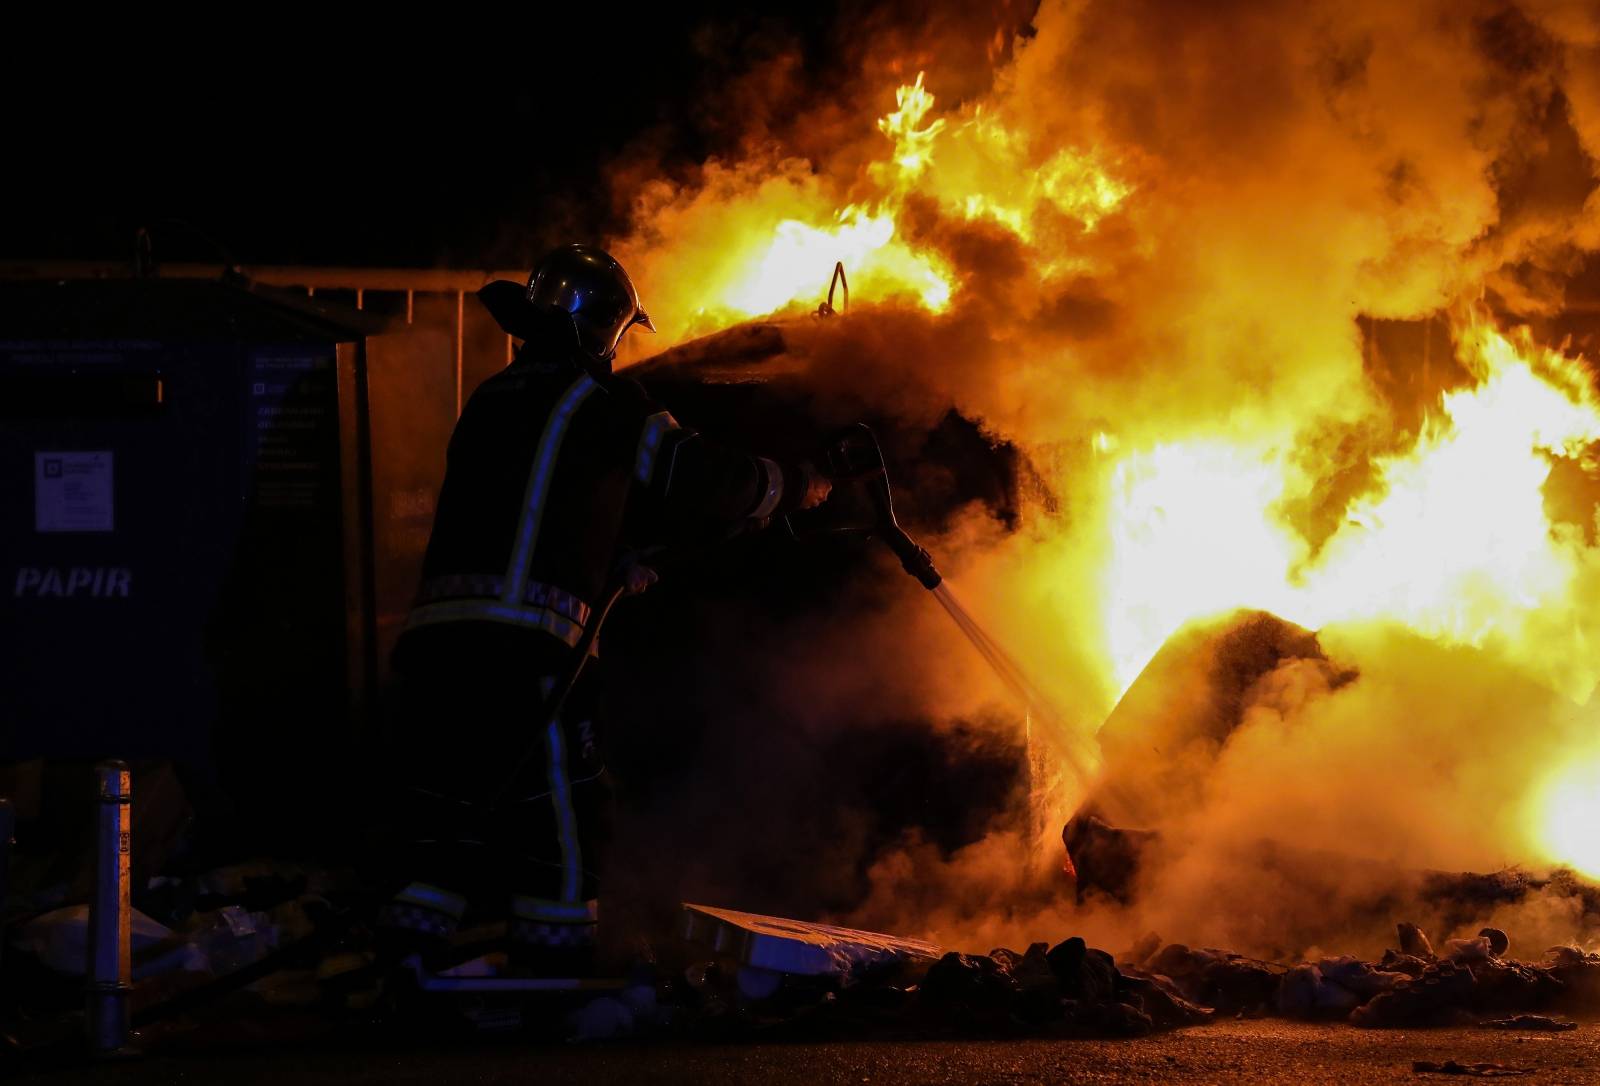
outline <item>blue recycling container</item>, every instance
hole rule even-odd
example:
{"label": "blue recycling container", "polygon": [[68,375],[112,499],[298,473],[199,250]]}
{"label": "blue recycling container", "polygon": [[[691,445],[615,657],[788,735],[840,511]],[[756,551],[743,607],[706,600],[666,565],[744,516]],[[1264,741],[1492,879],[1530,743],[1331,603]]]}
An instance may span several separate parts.
{"label": "blue recycling container", "polygon": [[370,562],[371,540],[364,345],[371,324],[359,312],[236,281],[141,279],[0,283],[0,758],[171,758],[206,790],[244,803],[257,791],[312,783],[345,752],[372,679]]}

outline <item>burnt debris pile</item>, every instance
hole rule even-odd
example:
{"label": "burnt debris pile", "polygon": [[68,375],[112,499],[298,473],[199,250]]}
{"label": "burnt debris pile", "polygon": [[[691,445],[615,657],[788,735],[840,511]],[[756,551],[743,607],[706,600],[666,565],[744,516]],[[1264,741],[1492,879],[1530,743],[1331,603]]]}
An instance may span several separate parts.
{"label": "burnt debris pile", "polygon": [[1223,1017],[1340,1021],[1371,1028],[1479,1025],[1508,1030],[1561,1030],[1571,1024],[1553,1015],[1591,1014],[1600,1008],[1600,955],[1569,946],[1551,948],[1536,962],[1510,958],[1510,938],[1499,928],[1484,927],[1474,937],[1446,939],[1437,949],[1416,924],[1397,924],[1395,945],[1374,962],[1351,956],[1275,961],[1163,941],[1152,933],[1120,957],[1089,946],[1081,937],[980,954],[944,952],[930,944],[841,928],[686,906],[692,912],[715,914],[720,934],[702,924],[696,943],[710,950],[685,972],[688,984],[667,984],[661,994],[679,1004],[676,1025],[694,1032],[752,1029],[809,1035],[820,1033],[878,1036],[1061,1036],[1130,1037],[1201,1024]]}
{"label": "burnt debris pile", "polygon": [[[931,965],[915,984],[861,984],[831,991],[810,1007],[791,1006],[786,1026],[823,1025],[927,1035],[1020,1035],[1128,1037],[1201,1024],[1222,1017],[1342,1021],[1365,1028],[1413,1028],[1465,1026],[1532,1031],[1572,1028],[1561,1016],[1591,1014],[1600,1006],[1600,955],[1572,947],[1554,947],[1535,963],[1508,958],[1505,933],[1490,928],[1474,939],[1452,940],[1435,955],[1423,935],[1419,949],[1403,923],[1401,941],[1421,953],[1390,948],[1377,962],[1344,955],[1288,965],[1216,950],[1147,943],[1121,960],[1074,937],[1057,944],[1035,943],[1022,952],[1000,947],[986,955],[949,953]],[[749,1021],[778,1026],[771,1007]]]}
{"label": "burnt debris pile", "polygon": [[1169,944],[1131,968],[1170,983],[1190,1001],[1210,1005],[1219,1013],[1315,1020],[1345,1020],[1356,1026],[1375,1028],[1452,1026],[1479,1024],[1534,1029],[1560,1025],[1547,1014],[1592,1013],[1600,1004],[1600,955],[1569,946],[1553,947],[1536,963],[1508,958],[1509,940],[1502,930],[1486,927],[1474,938],[1449,940],[1436,954],[1426,935],[1413,924],[1397,925],[1398,945],[1373,962],[1346,955],[1284,966],[1216,951]]}

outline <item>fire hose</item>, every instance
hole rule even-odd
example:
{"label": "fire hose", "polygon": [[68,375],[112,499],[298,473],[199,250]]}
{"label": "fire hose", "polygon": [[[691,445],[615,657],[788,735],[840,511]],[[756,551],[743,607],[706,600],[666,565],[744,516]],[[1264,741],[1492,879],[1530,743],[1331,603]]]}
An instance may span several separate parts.
{"label": "fire hose", "polygon": [[642,562],[644,555],[630,554],[624,556],[613,573],[603,597],[593,611],[580,638],[568,655],[566,665],[550,687],[539,709],[538,724],[532,734],[540,738],[525,749],[502,787],[491,800],[490,807],[500,807],[515,795],[517,784],[532,761],[543,749],[543,737],[551,723],[557,720],[588,662],[602,626],[617,602],[626,595],[639,595],[658,579],[657,573]]}
{"label": "fire hose", "polygon": [[835,496],[818,509],[788,515],[789,532],[801,540],[822,534],[878,538],[897,556],[903,569],[927,589],[991,671],[1025,709],[1031,719],[1037,719],[1060,739],[1058,754],[1079,780],[1091,780],[1097,755],[1092,743],[1082,738],[1078,729],[1072,728],[1050,698],[1014,656],[983,628],[982,624],[956,599],[927,552],[898,525],[882,449],[868,426],[858,423],[841,432],[827,448],[824,471],[836,484]]}

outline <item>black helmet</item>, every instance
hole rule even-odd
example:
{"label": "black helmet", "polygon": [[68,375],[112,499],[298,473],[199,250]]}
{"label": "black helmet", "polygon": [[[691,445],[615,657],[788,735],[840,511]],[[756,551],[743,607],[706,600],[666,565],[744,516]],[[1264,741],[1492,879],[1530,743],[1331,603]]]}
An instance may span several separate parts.
{"label": "black helmet", "polygon": [[525,339],[534,338],[541,323],[554,311],[564,315],[581,351],[600,361],[610,361],[625,330],[637,324],[654,333],[655,327],[639,303],[638,294],[622,266],[602,249],[581,245],[565,245],[549,252],[535,265],[525,289],[501,280],[484,287],[478,294],[507,333]]}
{"label": "black helmet", "polygon": [[569,244],[547,254],[532,271],[527,288],[527,300],[537,308],[552,306],[569,314],[582,350],[599,359],[611,359],[623,333],[637,323],[654,333],[654,325],[640,305],[638,295],[626,272],[616,260],[599,248]]}

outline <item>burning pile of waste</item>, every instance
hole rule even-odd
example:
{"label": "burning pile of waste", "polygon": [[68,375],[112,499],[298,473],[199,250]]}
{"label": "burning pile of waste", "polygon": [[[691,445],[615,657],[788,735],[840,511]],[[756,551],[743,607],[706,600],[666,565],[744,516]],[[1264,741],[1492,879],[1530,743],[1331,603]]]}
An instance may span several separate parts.
{"label": "burning pile of waste", "polygon": [[1576,1027],[1566,1015],[1592,1015],[1600,1005],[1600,955],[1571,946],[1550,947],[1535,962],[1512,958],[1508,935],[1494,927],[1443,944],[1437,952],[1422,929],[1404,921],[1395,926],[1396,945],[1371,962],[1348,954],[1289,963],[1170,943],[1151,935],[1120,957],[1090,946],[1080,937],[981,954],[943,953],[931,944],[854,930],[686,905],[691,943],[711,952],[669,984],[632,997],[607,997],[574,1016],[573,1025],[586,1036],[669,1031],[689,1035],[751,1031],[809,1035],[896,1036],[1137,1036],[1233,1017],[1342,1021],[1364,1028],[1480,1027],[1522,1031],[1565,1031]]}
{"label": "burning pile of waste", "polygon": [[1574,1028],[1548,1013],[1591,1014],[1600,999],[1600,956],[1569,946],[1553,947],[1534,963],[1507,958],[1508,940],[1503,932],[1488,928],[1472,939],[1451,940],[1437,956],[1420,928],[1402,922],[1398,927],[1401,949],[1389,949],[1374,963],[1345,955],[1289,965],[1178,944],[1136,950],[1119,961],[1073,937],[1052,948],[1036,942],[1023,953],[1001,948],[985,956],[948,955],[929,971],[920,988],[924,1005],[945,1010],[958,1007],[970,1022],[1129,1035],[1205,1022],[1218,1015],[1344,1020],[1361,1027],[1382,1028],[1478,1025],[1529,1030]]}
{"label": "burning pile of waste", "polygon": [[[978,8],[870,40],[852,101],[880,101],[883,111],[796,108],[791,79],[750,77],[742,113],[763,121],[734,154],[679,169],[618,171],[616,199],[634,209],[634,230],[612,246],[649,298],[665,352],[628,370],[712,437],[749,429],[799,457],[819,433],[867,418],[876,438],[841,442],[842,474],[878,488],[852,531],[884,537],[912,575],[849,605],[795,576],[778,630],[760,610],[675,615],[674,641],[698,619],[715,681],[680,674],[770,760],[743,782],[720,761],[643,818],[631,855],[682,900],[691,876],[756,893],[767,870],[819,885],[858,860],[865,872],[829,926],[690,907],[693,950],[586,1005],[572,1022],[579,1036],[775,1027],[1131,1035],[1239,1014],[1338,1019],[1373,1028],[1480,1023],[1537,1030],[1600,1006],[1600,785],[1600,321],[1600,17],[1564,3],[1214,5],[1045,1],[1019,24],[973,35]],[[842,818],[801,846],[746,827],[793,827],[827,802],[784,805],[797,757],[865,720],[911,720],[960,744],[973,726],[1005,733],[1027,762],[1013,807],[964,841],[880,840]],[[720,846],[736,822],[766,868],[684,874],[683,839]],[[422,983],[497,983],[496,962],[472,958]],[[940,57],[981,55],[990,70],[942,71]]]}
{"label": "burning pile of waste", "polygon": [[[975,842],[934,847],[911,835],[872,858],[864,902],[845,921],[951,944],[1022,942],[1040,932],[1077,930],[1098,945],[1127,946],[1147,930],[1282,962],[1328,946],[1379,959],[1384,934],[1401,915],[1450,935],[1498,926],[1525,946],[1593,939],[1592,910],[1544,890],[1465,926],[1426,886],[1442,872],[1522,870],[1536,882],[1595,875],[1600,601],[1600,396],[1592,363],[1600,282],[1600,90],[1592,76],[1600,23],[1557,4],[1199,11],[1155,0],[1135,7],[1045,1],[1016,28],[995,31],[979,72],[959,15],[899,30],[864,63],[852,99],[882,102],[876,123],[842,110],[766,128],[734,153],[629,189],[636,227],[616,248],[661,297],[663,356],[636,369],[648,383],[677,366],[790,396],[822,427],[869,417],[882,438],[907,529],[935,555],[958,616],[906,585],[866,619],[843,612],[839,651],[782,645],[771,688],[840,693],[792,713],[806,726],[831,711],[948,722],[996,719],[1028,748],[1029,807]],[[954,413],[1012,459],[1004,501],[975,497],[914,440]],[[1060,880],[1063,822],[1075,884]],[[838,264],[852,293],[829,297]],[[880,658],[909,660],[887,679]]]}

